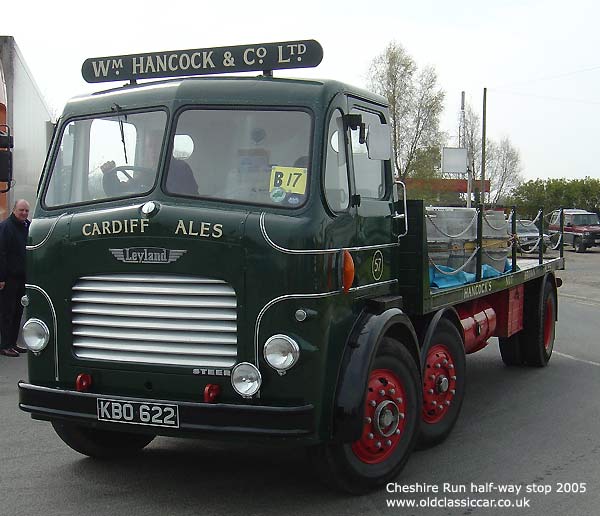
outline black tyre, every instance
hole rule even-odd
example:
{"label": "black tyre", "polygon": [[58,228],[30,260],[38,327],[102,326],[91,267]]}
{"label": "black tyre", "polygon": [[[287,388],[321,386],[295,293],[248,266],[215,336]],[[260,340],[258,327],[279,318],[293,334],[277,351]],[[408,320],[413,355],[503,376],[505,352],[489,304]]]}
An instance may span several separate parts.
{"label": "black tyre", "polygon": [[52,424],[57,434],[69,447],[82,454],[96,458],[119,458],[132,455],[140,451],[154,439],[155,435],[109,431],[77,425],[65,422],[53,421]]}
{"label": "black tyre", "polygon": [[525,364],[525,362],[521,348],[521,343],[522,333],[519,332],[507,338],[500,337],[498,338],[501,357],[505,365],[510,366],[521,366]]}
{"label": "black tyre", "polygon": [[365,493],[384,484],[398,475],[407,461],[414,447],[420,412],[421,398],[418,369],[410,353],[400,344],[388,338],[384,338],[377,352],[369,377],[365,401],[363,433],[360,439],[353,443],[326,443],[309,449],[309,457],[321,480],[332,486],[353,494]]}
{"label": "black tyre", "polygon": [[573,242],[573,246],[574,248],[577,253],[582,253],[586,251],[586,246],[585,246],[581,237],[575,237]]}
{"label": "black tyre", "polygon": [[531,302],[526,294],[526,308],[524,316],[524,328],[521,334],[522,341],[521,348],[524,361],[527,365],[541,367],[546,366],[552,354],[555,335],[555,325],[557,310],[557,298],[552,282],[544,279],[543,288],[540,294],[535,295],[534,292],[539,289],[539,282],[528,287],[531,293]]}
{"label": "black tyre", "polygon": [[460,414],[465,392],[466,364],[464,345],[461,335],[457,328],[448,319],[441,319],[437,325],[431,341],[422,351],[424,358],[422,377],[423,393],[423,404],[422,408],[418,442],[420,447],[427,447],[442,442],[451,432]]}

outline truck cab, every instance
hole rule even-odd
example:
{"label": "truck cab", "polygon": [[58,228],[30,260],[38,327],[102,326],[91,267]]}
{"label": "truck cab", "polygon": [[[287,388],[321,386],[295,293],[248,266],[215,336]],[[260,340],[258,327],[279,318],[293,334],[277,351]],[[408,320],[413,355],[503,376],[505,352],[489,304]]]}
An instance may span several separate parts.
{"label": "truck cab", "polygon": [[[359,128],[348,128],[348,115],[361,117],[367,136],[372,127],[387,123],[387,111],[381,99],[334,82],[255,78],[191,78],[116,89],[77,99],[66,106],[52,151],[31,230],[31,250],[43,249],[44,260],[32,259],[31,280],[56,301],[56,345],[61,348],[53,375],[42,380],[71,383],[81,371],[96,367],[135,372],[139,379],[130,383],[131,394],[141,395],[150,391],[165,398],[184,391],[191,401],[204,391],[195,384],[209,379],[221,386],[221,400],[243,399],[228,382],[234,366],[245,361],[262,372],[260,400],[274,402],[292,397],[312,403],[310,391],[320,392],[324,378],[299,383],[289,391],[290,377],[307,374],[312,360],[325,360],[331,350],[304,348],[302,341],[328,340],[330,330],[315,321],[298,322],[293,316],[297,310],[315,310],[313,298],[335,296],[340,290],[341,248],[364,247],[355,257],[354,287],[388,291],[389,274],[372,274],[371,259],[376,250],[393,242],[393,192],[389,162],[368,157],[367,142],[359,143]],[[264,370],[263,343],[272,335],[294,333],[304,359],[285,376],[271,366]],[[185,386],[151,377],[150,371],[180,375]],[[61,281],[44,273],[50,267],[60,272]],[[106,369],[102,376],[107,383],[111,373]]]}

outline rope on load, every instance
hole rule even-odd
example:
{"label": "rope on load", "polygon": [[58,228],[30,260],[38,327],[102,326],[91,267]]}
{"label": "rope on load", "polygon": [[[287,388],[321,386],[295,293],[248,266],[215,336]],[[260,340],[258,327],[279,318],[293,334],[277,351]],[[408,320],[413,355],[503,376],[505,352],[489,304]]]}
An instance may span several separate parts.
{"label": "rope on load", "polygon": [[492,229],[496,231],[500,231],[508,229],[507,228],[507,221],[505,221],[504,226],[500,227],[496,227],[491,224],[488,220],[487,217],[484,211],[483,216],[483,218],[487,225]]}
{"label": "rope on load", "polygon": [[461,267],[455,270],[450,272],[441,270],[435,262],[429,256],[429,261],[434,268],[439,272],[444,275],[451,276],[455,275],[464,270],[464,269],[476,255],[479,249],[478,246],[474,251]]}
{"label": "rope on load", "polygon": [[429,213],[426,213],[426,216],[437,231],[438,231],[443,235],[449,238],[458,238],[462,236],[467,233],[476,220],[477,216],[476,212],[473,218],[464,231],[456,235],[451,235],[446,233],[436,225]]}
{"label": "rope on load", "polygon": [[519,224],[523,227],[528,227],[536,224],[536,223],[539,219],[541,214],[541,210],[538,210],[538,211],[537,215],[535,219],[529,223],[526,224],[522,222],[524,221],[519,221]]}

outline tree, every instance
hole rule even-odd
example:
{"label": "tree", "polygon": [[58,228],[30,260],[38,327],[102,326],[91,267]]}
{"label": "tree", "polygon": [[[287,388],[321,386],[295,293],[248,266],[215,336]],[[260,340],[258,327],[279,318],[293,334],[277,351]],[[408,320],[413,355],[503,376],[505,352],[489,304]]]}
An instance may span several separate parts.
{"label": "tree", "polygon": [[463,131],[463,140],[462,145],[467,149],[468,163],[468,167],[472,174],[474,180],[480,177],[481,151],[481,124],[478,116],[473,109],[471,105],[467,103],[465,107],[465,117]]}
{"label": "tree", "polygon": [[[503,137],[499,144],[487,137],[486,142],[486,161],[485,165],[486,175],[485,179],[490,181],[490,191],[486,202],[496,204],[510,194],[511,190],[521,183],[521,165],[519,152],[512,144],[508,137]],[[468,103],[465,108],[464,141],[463,145],[467,148],[469,170],[473,171],[473,191],[480,191],[481,165],[481,125],[479,117]]]}
{"label": "tree", "polygon": [[539,208],[543,206],[546,214],[561,207],[566,208],[578,208],[596,212],[600,212],[600,180],[587,177],[583,179],[568,180],[563,178],[543,180],[539,179],[528,181],[515,188],[508,202],[517,206],[517,210],[534,218]]}
{"label": "tree", "polygon": [[440,146],[441,136],[439,129],[439,118],[443,108],[444,92],[438,87],[436,71],[430,66],[419,71],[415,62],[399,43],[391,42],[382,53],[371,62],[369,73],[369,85],[372,90],[387,98],[389,105],[395,170],[402,180],[412,173],[419,152],[427,147]]}
{"label": "tree", "polygon": [[[516,187],[522,182],[521,172],[520,156],[518,151],[511,143],[509,137],[503,137],[498,146],[493,141],[490,155],[489,166],[486,164],[486,176],[490,181],[491,187],[488,201],[493,204],[497,204],[501,198],[505,197]],[[486,146],[486,163],[488,150]]]}

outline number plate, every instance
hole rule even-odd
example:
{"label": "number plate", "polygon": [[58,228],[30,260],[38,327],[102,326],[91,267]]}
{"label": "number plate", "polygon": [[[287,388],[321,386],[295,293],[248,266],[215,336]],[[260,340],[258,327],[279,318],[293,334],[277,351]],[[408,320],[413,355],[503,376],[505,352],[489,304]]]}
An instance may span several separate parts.
{"label": "number plate", "polygon": [[176,405],[130,401],[125,401],[106,399],[97,399],[97,418],[101,421],[106,421],[142,425],[179,428],[178,406]]}

